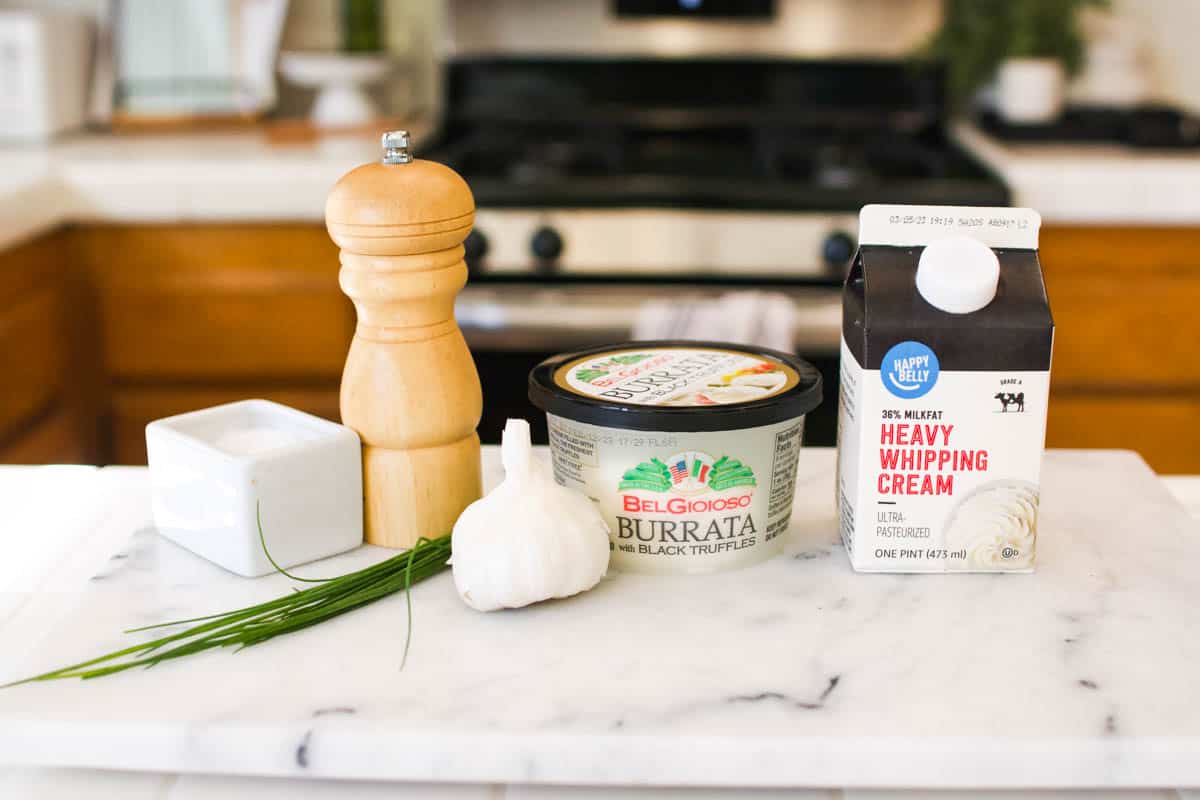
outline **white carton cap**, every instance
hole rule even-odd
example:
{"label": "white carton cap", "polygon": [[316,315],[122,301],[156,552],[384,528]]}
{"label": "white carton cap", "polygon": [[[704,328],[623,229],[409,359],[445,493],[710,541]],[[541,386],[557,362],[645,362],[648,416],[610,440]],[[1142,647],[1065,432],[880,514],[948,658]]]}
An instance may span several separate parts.
{"label": "white carton cap", "polygon": [[930,305],[948,313],[965,314],[984,308],[994,299],[998,288],[999,272],[998,258],[992,249],[975,239],[964,236],[953,236],[929,242],[921,254],[916,275],[916,289]]}

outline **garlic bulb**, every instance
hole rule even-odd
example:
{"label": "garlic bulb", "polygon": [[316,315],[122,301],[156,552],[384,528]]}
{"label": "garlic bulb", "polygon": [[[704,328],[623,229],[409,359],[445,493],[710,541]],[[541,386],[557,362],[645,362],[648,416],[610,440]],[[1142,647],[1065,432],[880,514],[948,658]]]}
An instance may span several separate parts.
{"label": "garlic bulb", "polygon": [[509,418],[503,434],[501,452],[506,477],[494,490],[465,509],[454,526],[452,537],[452,564],[455,583],[461,598],[472,608],[482,611],[520,607],[551,598],[567,597],[594,587],[605,574],[609,559],[608,527],[593,503],[583,494],[557,484],[533,455],[528,421]]}

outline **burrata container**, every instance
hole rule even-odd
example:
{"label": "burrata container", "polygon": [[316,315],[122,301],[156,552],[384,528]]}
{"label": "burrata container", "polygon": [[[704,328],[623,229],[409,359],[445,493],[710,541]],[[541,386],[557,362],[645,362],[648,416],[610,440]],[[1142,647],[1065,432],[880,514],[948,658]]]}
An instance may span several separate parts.
{"label": "burrata container", "polygon": [[613,567],[623,571],[666,574],[715,572],[755,564],[779,553],[790,518],[805,415],[821,403],[821,375],[813,366],[794,356],[771,350],[712,342],[650,341],[602,347],[552,357],[535,367],[529,378],[529,399],[547,414],[554,474],[558,483],[582,491],[595,501],[610,528]]}

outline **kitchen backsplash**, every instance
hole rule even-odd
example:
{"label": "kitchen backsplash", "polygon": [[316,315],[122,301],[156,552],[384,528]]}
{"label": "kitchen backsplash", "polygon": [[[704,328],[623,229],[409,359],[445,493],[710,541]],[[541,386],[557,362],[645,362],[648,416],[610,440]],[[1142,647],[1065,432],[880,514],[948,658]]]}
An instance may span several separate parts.
{"label": "kitchen backsplash", "polygon": [[[391,48],[411,66],[411,87],[399,81],[387,105],[394,108],[426,108],[438,94],[436,60],[438,53],[490,53],[545,49],[541,43],[552,41],[559,52],[658,52],[669,54],[751,51],[810,57],[896,56],[906,53],[936,27],[940,16],[941,0],[777,0],[777,19],[772,23],[706,23],[700,26],[670,21],[639,22],[617,21],[609,13],[609,0],[388,0],[386,19]],[[1151,97],[1200,110],[1200,50],[1191,46],[1189,37],[1200,23],[1200,3],[1183,0],[1115,0],[1114,8],[1145,39]],[[332,0],[291,0],[283,47],[291,49],[328,48],[337,42],[337,3]],[[107,16],[106,0],[0,0],[0,8],[30,5],[81,10],[103,22]],[[304,93],[281,85],[281,111],[299,113],[308,104]]]}

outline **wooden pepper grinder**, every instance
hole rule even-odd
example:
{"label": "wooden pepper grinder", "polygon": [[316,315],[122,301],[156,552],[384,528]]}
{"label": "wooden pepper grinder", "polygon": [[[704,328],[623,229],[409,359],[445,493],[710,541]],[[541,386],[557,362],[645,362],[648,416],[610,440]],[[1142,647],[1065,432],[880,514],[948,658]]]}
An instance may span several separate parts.
{"label": "wooden pepper grinder", "polygon": [[366,542],[393,548],[409,548],[422,536],[435,537],[449,532],[463,509],[481,495],[480,446],[476,430],[482,411],[481,387],[472,357],[454,318],[454,300],[468,279],[462,243],[474,224],[474,200],[468,186],[458,174],[442,164],[411,158],[407,131],[384,133],[382,162],[363,165],[342,176],[328,197],[325,212],[328,233],[341,250],[340,287],[353,301],[359,318],[342,377],[340,403],[343,422],[359,433],[363,443],[364,520]]}

